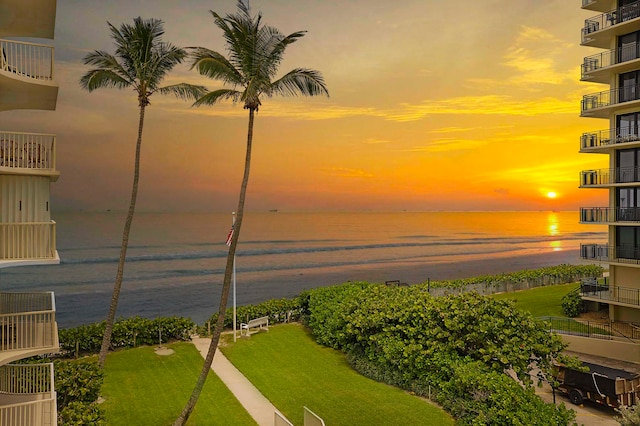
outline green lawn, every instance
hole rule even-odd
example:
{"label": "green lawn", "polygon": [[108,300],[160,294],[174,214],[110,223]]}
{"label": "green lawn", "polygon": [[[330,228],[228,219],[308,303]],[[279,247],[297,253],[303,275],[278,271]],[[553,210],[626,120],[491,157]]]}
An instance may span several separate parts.
{"label": "green lawn", "polygon": [[[195,347],[190,343],[180,342],[168,346],[176,352],[167,356],[159,356],[154,351],[154,347],[144,347],[111,353],[105,365],[106,370],[102,393],[106,400],[103,404],[108,425],[120,425],[153,426],[170,425],[180,413],[190,395],[203,364],[203,359]],[[210,372],[199,400],[187,425],[256,425],[251,417],[214,373]]]}
{"label": "green lawn", "polygon": [[507,299],[515,301],[515,306],[519,309],[530,312],[535,317],[547,316],[556,317],[566,317],[562,311],[561,304],[561,298],[579,285],[576,283],[569,283],[571,284],[555,285],[542,287],[514,292],[496,294],[491,296],[498,300],[503,300]]}
{"label": "green lawn", "polygon": [[271,327],[268,332],[260,332],[223,347],[223,352],[276,407],[295,425],[303,425],[303,405],[324,419],[326,425],[336,426],[345,425],[452,425],[453,421],[448,414],[424,400],[393,387],[365,378],[350,368],[341,352],[318,345],[307,330],[301,324],[288,324]]}

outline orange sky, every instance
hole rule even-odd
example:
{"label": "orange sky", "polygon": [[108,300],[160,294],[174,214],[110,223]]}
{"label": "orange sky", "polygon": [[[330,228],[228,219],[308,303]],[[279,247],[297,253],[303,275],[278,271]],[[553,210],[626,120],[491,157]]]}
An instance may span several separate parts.
{"label": "orange sky", "polygon": [[[500,0],[486,1],[404,0],[393,2],[378,0],[250,0],[254,11],[262,10],[265,21],[287,34],[304,28],[308,34],[288,49],[281,71],[297,67],[315,68],[324,74],[331,98],[265,98],[256,120],[252,169],[247,202],[247,209],[318,210],[575,210],[582,206],[606,206],[606,190],[578,189],[580,170],[608,167],[606,155],[578,154],[581,133],[608,128],[606,120],[579,118],[581,95],[602,90],[604,86],[579,82],[581,59],[597,51],[579,46],[581,25],[595,13],[581,10],[579,0]],[[2,113],[2,130],[57,133],[60,180],[52,186],[54,209],[124,209],[128,205],[138,116],[134,92],[105,89],[90,93],[81,90],[77,81],[86,70],[80,59],[92,49],[113,50],[105,21],[118,25],[139,16],[164,19],[167,40],[181,46],[202,46],[223,52],[222,37],[207,10],[224,14],[235,9],[235,1],[165,0],[71,0],[59,1],[55,41],[56,71],[60,89],[57,112],[15,111]],[[192,108],[185,102],[155,95],[146,113],[139,210],[235,210],[241,177],[246,139],[247,113],[238,105]],[[220,87],[217,82],[203,79],[185,66],[177,69],[166,83],[182,81]],[[557,198],[547,198],[547,192],[556,192]]]}

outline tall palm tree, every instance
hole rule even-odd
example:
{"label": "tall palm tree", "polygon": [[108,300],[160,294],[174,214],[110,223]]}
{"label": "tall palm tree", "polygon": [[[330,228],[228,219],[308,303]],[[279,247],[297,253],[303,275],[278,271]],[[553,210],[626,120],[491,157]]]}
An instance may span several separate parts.
{"label": "tall palm tree", "polygon": [[157,19],[143,19],[139,17],[134,19],[134,25],[124,24],[118,29],[107,21],[116,50],[114,54],[97,50],[83,57],[84,64],[95,67],[82,76],[80,83],[82,87],[90,92],[100,88],[132,88],[137,94],[139,113],[139,120],[134,167],[134,173],[130,204],[124,227],[118,267],[99,358],[99,366],[103,367],[111,342],[111,337],[122,281],[130,231],[135,209],[140,171],[140,157],[143,127],[146,107],[150,104],[150,98],[154,93],[169,94],[185,100],[198,99],[206,93],[205,87],[182,83],[160,87],[161,82],[166,75],[176,65],[182,63],[188,54],[186,50],[162,41],[164,30],[162,21]]}
{"label": "tall palm tree", "polygon": [[289,96],[305,95],[304,96],[329,95],[320,71],[309,69],[295,68],[276,80],[275,78],[286,47],[305,35],[306,31],[297,31],[285,37],[278,29],[263,24],[261,14],[252,18],[248,4],[238,0],[238,11],[223,18],[211,10],[216,26],[222,30],[229,54],[228,58],[217,52],[202,48],[195,49],[193,55],[193,66],[200,74],[230,85],[231,88],[211,91],[197,100],[194,105],[212,105],[223,100],[242,102],[244,109],[248,110],[249,116],[244,173],[240,191],[235,224],[227,259],[221,296],[216,324],[204,365],[193,392],[183,411],[173,425],[183,425],[190,415],[196,403],[210,369],[223,327],[225,313],[230,288],[234,257],[243,219],[243,211],[249,175],[254,121],[254,117],[261,104],[261,97],[278,95]]}

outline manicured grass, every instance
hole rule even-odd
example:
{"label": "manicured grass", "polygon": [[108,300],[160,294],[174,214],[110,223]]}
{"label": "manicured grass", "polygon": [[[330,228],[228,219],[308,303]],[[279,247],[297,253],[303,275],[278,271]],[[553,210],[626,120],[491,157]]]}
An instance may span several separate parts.
{"label": "manicured grass", "polygon": [[348,425],[452,425],[453,421],[449,415],[425,400],[409,394],[397,388],[370,380],[351,369],[341,352],[318,345],[307,330],[301,324],[288,324],[271,327],[269,331],[256,333],[249,338],[243,338],[222,348],[223,352],[240,371],[295,425],[303,425],[303,405],[324,419],[325,424],[333,426]]}
{"label": "manicured grass", "polygon": [[[107,360],[102,394],[106,400],[103,405],[108,425],[122,425],[151,426],[170,425],[180,413],[189,397],[204,361],[193,344],[181,342],[167,346],[174,350],[174,354],[162,356],[156,354],[153,347],[145,347],[111,353]],[[210,372],[196,407],[187,425],[255,425],[255,422],[215,374]]]}
{"label": "manicured grass", "polygon": [[545,316],[560,317],[566,317],[562,311],[561,304],[562,297],[579,286],[576,282],[571,284],[555,285],[542,287],[514,292],[496,294],[491,296],[498,300],[503,300],[507,299],[515,301],[515,306],[519,309],[530,312],[535,317]]}

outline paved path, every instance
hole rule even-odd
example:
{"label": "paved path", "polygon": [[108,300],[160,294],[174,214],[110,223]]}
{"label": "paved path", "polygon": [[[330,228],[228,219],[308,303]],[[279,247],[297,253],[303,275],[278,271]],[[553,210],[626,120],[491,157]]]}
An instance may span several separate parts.
{"label": "paved path", "polygon": [[[251,383],[218,349],[215,354],[212,369],[225,384],[254,419],[261,426],[274,426],[274,413],[276,409]],[[211,339],[205,338],[195,337],[191,340],[204,358],[205,358],[210,345]]]}

